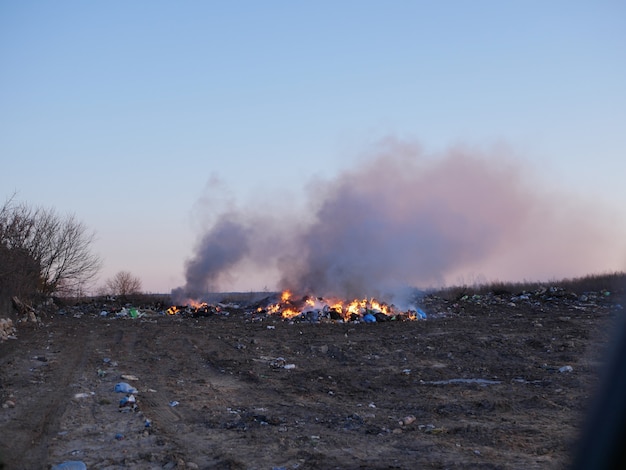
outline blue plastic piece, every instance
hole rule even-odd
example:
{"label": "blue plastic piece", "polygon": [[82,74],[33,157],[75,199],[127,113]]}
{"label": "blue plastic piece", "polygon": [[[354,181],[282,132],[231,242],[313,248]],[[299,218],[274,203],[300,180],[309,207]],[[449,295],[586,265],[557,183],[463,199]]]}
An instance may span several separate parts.
{"label": "blue plastic piece", "polygon": [[137,389],[124,382],[120,382],[115,385],[115,392],[120,393],[126,393],[135,394],[137,393]]}
{"label": "blue plastic piece", "polygon": [[365,323],[374,323],[377,321],[375,316],[370,313],[368,313],[362,316],[364,317],[362,318]]}
{"label": "blue plastic piece", "polygon": [[66,461],[59,464],[52,466],[52,470],[87,470],[87,467],[85,463],[81,461]]}

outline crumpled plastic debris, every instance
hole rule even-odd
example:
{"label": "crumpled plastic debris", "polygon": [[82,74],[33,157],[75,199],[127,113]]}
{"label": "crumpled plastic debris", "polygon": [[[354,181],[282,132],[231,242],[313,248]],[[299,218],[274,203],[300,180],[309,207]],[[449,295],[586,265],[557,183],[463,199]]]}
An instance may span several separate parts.
{"label": "crumpled plastic debris", "polygon": [[66,461],[59,464],[55,465],[52,466],[51,470],[87,470],[87,467],[85,463],[81,461]]}
{"label": "crumpled plastic debris", "polygon": [[121,393],[134,394],[138,393],[137,389],[125,382],[120,382],[115,385],[115,387],[114,391],[118,393]]}
{"label": "crumpled plastic debris", "polygon": [[370,313],[365,313],[367,314],[363,315],[362,319],[364,323],[376,323],[377,321],[375,316]]}

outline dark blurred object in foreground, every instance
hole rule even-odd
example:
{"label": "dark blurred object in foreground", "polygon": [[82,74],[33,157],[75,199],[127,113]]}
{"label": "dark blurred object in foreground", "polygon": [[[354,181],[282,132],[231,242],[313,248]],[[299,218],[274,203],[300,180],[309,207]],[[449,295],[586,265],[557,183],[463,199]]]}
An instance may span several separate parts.
{"label": "dark blurred object in foreground", "polygon": [[617,323],[616,333],[614,339],[614,343],[610,349],[600,387],[595,397],[580,440],[577,446],[572,470],[591,470],[626,469],[626,321],[626,317],[621,317]]}

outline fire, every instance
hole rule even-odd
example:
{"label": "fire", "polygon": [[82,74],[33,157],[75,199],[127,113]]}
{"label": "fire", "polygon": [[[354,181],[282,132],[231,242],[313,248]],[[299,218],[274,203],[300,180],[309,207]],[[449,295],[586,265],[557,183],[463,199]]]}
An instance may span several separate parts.
{"label": "fire", "polygon": [[[287,290],[281,293],[279,302],[269,304],[264,304],[246,313],[277,315],[285,319],[318,322],[341,321],[339,322],[360,321],[369,323],[392,320],[411,320],[426,319],[426,314],[418,308],[404,311],[396,307],[372,298],[355,299],[348,301],[334,298],[328,299],[313,296],[295,297],[291,291]],[[185,306],[171,306],[167,311],[168,315],[187,314],[195,317],[229,313],[228,307],[222,304],[210,305],[206,303],[188,299]]]}
{"label": "fire", "polygon": [[188,299],[186,305],[187,305],[197,310],[198,309],[204,308],[208,306],[209,305],[205,302],[200,302],[192,299]]}
{"label": "fire", "polygon": [[298,311],[291,308],[285,308],[287,309],[281,311],[281,314],[283,318],[287,318],[287,319],[296,317],[297,316],[301,314],[302,313]]}
{"label": "fire", "polygon": [[286,319],[293,319],[300,316],[306,316],[317,320],[325,318],[346,321],[363,319],[367,321],[376,321],[376,315],[383,315],[382,319],[395,319],[416,320],[424,317],[411,310],[404,312],[396,309],[392,306],[374,299],[355,299],[349,302],[338,299],[326,299],[319,297],[306,296],[299,300],[295,300],[291,291],[282,291],[280,303],[268,305],[265,309],[259,308],[259,312],[264,311],[271,314],[279,314]]}
{"label": "fire", "polygon": [[219,305],[215,306],[207,304],[206,302],[202,302],[192,299],[187,299],[180,305],[174,305],[168,308],[165,312],[169,315],[186,314],[190,314],[194,316],[206,316],[212,313],[220,313],[221,309]]}

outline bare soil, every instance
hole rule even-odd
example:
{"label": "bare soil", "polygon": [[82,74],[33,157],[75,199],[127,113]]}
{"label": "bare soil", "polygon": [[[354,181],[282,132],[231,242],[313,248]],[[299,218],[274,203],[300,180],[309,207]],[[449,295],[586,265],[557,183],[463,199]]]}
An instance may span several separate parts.
{"label": "bare soil", "polygon": [[[17,338],[0,344],[0,457],[7,469],[42,469],[68,460],[83,461],[89,469],[145,469],[198,468],[206,469],[499,468],[565,468],[568,464],[599,372],[612,321],[620,312],[615,296],[584,301],[564,297],[519,299],[513,304],[508,294],[448,300],[436,297],[425,299],[426,320],[366,323],[290,323],[274,316],[254,316],[243,310],[197,318],[150,313],[139,319],[102,317],[99,306],[88,305],[42,316],[41,327],[18,325]],[[117,382],[127,382],[138,389],[136,411],[125,411],[118,404],[125,395],[113,391]]]}

